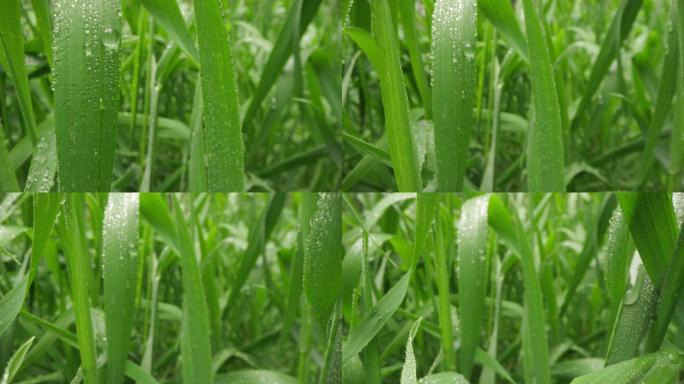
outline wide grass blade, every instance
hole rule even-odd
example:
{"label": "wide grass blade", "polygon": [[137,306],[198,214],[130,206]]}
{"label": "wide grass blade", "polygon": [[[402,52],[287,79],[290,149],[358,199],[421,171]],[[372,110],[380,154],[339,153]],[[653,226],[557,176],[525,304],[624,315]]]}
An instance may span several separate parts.
{"label": "wide grass blade", "polygon": [[207,185],[209,191],[241,191],[245,189],[244,160],[244,147],[241,130],[239,104],[230,41],[223,18],[219,2],[212,0],[198,0],[194,3],[196,18],[201,67],[204,125],[204,133],[207,162]]}
{"label": "wide grass blade", "polygon": [[562,127],[560,107],[545,28],[532,0],[523,0],[526,30],[529,53],[533,108],[533,121],[528,132],[527,147],[527,167],[528,191],[533,192],[565,192],[563,131]]}
{"label": "wide grass blade", "polygon": [[4,294],[0,300],[0,336],[4,333],[14,320],[19,313],[23,305],[28,283],[28,279],[24,278],[21,282],[5,294]]}
{"label": "wide grass blade", "polygon": [[607,367],[599,371],[582,376],[572,381],[571,384],[600,384],[604,383],[621,384],[646,384],[673,383],[679,371],[680,367],[681,359],[677,352],[672,350],[664,350],[659,352],[646,355],[640,357]]}
{"label": "wide grass blade", "polygon": [[63,240],[63,250],[66,257],[76,324],[76,333],[81,360],[81,366],[86,384],[98,384],[98,372],[96,362],[97,353],[93,323],[91,316],[91,307],[89,289],[89,283],[91,279],[86,277],[92,276],[91,261],[82,235],[84,227],[84,198],[82,194],[63,194],[61,206],[60,234]]}
{"label": "wide grass blade", "polygon": [[482,196],[466,201],[462,207],[458,225],[457,243],[458,255],[458,267],[457,271],[458,281],[460,332],[461,347],[460,352],[460,371],[466,377],[470,377],[473,369],[476,351],[479,346],[483,322],[486,293],[486,285],[487,277],[485,252],[487,248],[488,228],[488,212],[489,196]]}
{"label": "wide grass blade", "polygon": [[214,380],[212,361],[211,340],[208,308],[201,278],[200,269],[196,258],[193,244],[189,230],[189,225],[185,218],[178,198],[174,194],[173,199],[173,207],[177,235],[180,252],[183,292],[183,317],[181,331],[181,342],[182,376],[184,382],[194,382],[212,384]]}
{"label": "wide grass blade", "polygon": [[391,158],[397,184],[398,190],[405,192],[413,192],[422,191],[422,184],[417,154],[409,123],[409,111],[407,95],[401,68],[399,45],[388,0],[375,0],[371,2],[372,26],[372,32],[378,48],[378,54],[380,61],[380,67],[375,69],[379,72],[382,101],[384,106],[385,124]]}
{"label": "wide grass blade", "polygon": [[53,39],[54,64],[55,114],[60,191],[110,191],[113,174],[113,163],[117,132],[117,114],[119,102],[120,21],[121,5],[118,0],[56,0],[54,4],[54,35],[60,37]]}
{"label": "wide grass blade", "polygon": [[107,382],[114,384],[122,383],[127,359],[135,313],[135,292],[137,280],[138,216],[138,195],[117,193],[109,195],[104,219],[102,232],[104,296],[105,316],[107,340]]}
{"label": "wide grass blade", "polygon": [[475,104],[476,70],[475,58],[477,39],[477,2],[473,0],[436,0],[432,26],[433,115],[437,182],[437,189],[444,192],[462,191],[469,155],[470,134],[473,121],[473,108]]}
{"label": "wide grass blade", "polygon": [[631,239],[629,229],[629,224],[625,219],[621,209],[615,209],[611,217],[609,226],[607,230],[607,237],[603,246],[599,254],[599,260],[604,271],[604,278],[607,292],[609,297],[614,303],[618,303],[622,298],[625,292],[629,263],[634,251],[634,246]]}
{"label": "wide grass blade", "polygon": [[343,252],[341,235],[342,231],[341,224],[341,215],[342,199],[340,193],[325,193],[318,197],[316,210],[310,217],[310,229],[304,242],[303,289],[314,315],[321,325],[325,325],[328,321],[339,296],[342,280],[342,260]]}

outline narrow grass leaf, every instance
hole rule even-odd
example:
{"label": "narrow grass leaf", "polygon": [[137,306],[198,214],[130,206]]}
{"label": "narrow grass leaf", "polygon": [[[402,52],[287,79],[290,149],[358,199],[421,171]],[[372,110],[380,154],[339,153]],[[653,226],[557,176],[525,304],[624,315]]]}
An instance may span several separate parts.
{"label": "narrow grass leaf", "polygon": [[137,279],[138,219],[138,195],[132,193],[126,194],[116,193],[109,195],[105,213],[102,232],[104,295],[105,319],[107,339],[107,382],[114,384],[122,383],[124,378],[124,372],[128,355],[135,310],[135,292]]}
{"label": "narrow grass leaf", "polygon": [[140,195],[140,212],[146,220],[154,229],[167,245],[171,247],[175,252],[179,253],[179,248],[176,230],[163,195],[154,193],[144,193]]}
{"label": "narrow grass leaf", "polygon": [[435,210],[437,205],[438,199],[437,195],[433,193],[418,193],[416,203],[416,224],[412,258],[412,269],[415,269],[423,253],[427,247],[428,236],[432,228],[435,217]]}
{"label": "narrow grass leaf", "polygon": [[28,279],[24,277],[21,282],[5,294],[0,300],[0,336],[4,333],[14,320],[19,313],[23,305],[24,300],[28,283]]}
{"label": "narrow grass leaf", "polygon": [[342,260],[343,252],[341,235],[342,231],[341,222],[341,215],[342,199],[340,193],[326,193],[319,196],[317,200],[317,207],[310,220],[310,231],[304,241],[303,289],[312,309],[313,314],[322,325],[327,323],[340,294],[342,279]]}
{"label": "narrow grass leaf", "polygon": [[182,376],[184,382],[198,382],[210,384],[214,383],[214,378],[212,366],[211,338],[210,333],[209,315],[199,267],[196,258],[192,241],[189,230],[189,225],[186,220],[177,197],[173,195],[173,208],[175,216],[176,230],[180,252],[183,292],[183,318],[181,330],[181,344]]}
{"label": "narrow grass leaf", "polygon": [[200,55],[186,26],[177,3],[175,0],[142,0],[143,5],[156,21],[169,35],[189,57],[194,63],[199,63],[200,59]]}
{"label": "narrow grass leaf", "polygon": [[19,192],[20,190],[16,176],[14,172],[15,167],[8,150],[6,144],[4,129],[0,123],[0,163],[10,165],[8,166],[0,167],[0,192]]}
{"label": "narrow grass leaf", "polygon": [[377,45],[381,66],[378,70],[380,79],[381,93],[385,119],[385,128],[389,144],[389,148],[398,189],[403,192],[413,192],[422,191],[422,183],[415,145],[409,123],[409,111],[407,95],[401,68],[399,45],[388,0],[374,0],[371,4],[372,26],[373,37]]}
{"label": "narrow grass leaf", "polygon": [[27,192],[41,192],[46,193],[51,191],[54,184],[54,180],[57,168],[57,151],[56,138],[53,131],[48,131],[43,134],[38,141],[32,158],[24,190]]}
{"label": "narrow grass leaf", "polygon": [[458,226],[457,243],[458,255],[458,265],[457,274],[458,280],[460,333],[461,347],[459,351],[460,355],[460,370],[466,377],[470,377],[474,366],[476,351],[479,347],[484,316],[487,277],[485,252],[487,248],[488,230],[488,214],[489,196],[483,196],[468,200],[462,205]]}
{"label": "narrow grass leaf", "polygon": [[525,38],[522,32],[511,3],[509,2],[501,2],[494,0],[477,0],[478,6],[483,15],[489,20],[496,29],[522,59],[528,62],[527,48]]}
{"label": "narrow grass leaf", "polygon": [[196,14],[197,30],[200,55],[203,100],[204,132],[207,160],[207,185],[209,191],[244,191],[244,147],[241,130],[239,104],[230,42],[223,18],[219,2],[211,0],[198,0],[193,4]]}
{"label": "narrow grass leaf", "polygon": [[529,52],[533,110],[533,121],[528,132],[527,145],[527,166],[528,192],[565,192],[563,134],[559,101],[545,29],[537,10],[532,0],[523,0],[527,40]]}
{"label": "narrow grass leaf", "polygon": [[110,191],[113,174],[113,163],[117,132],[117,114],[119,103],[120,19],[121,5],[119,0],[99,0],[94,2],[81,0],[57,0],[54,4],[54,35],[61,37],[53,40],[56,138],[59,175],[59,188],[63,191]]}
{"label": "narrow grass leaf", "polygon": [[432,119],[432,109],[431,92],[425,72],[416,21],[417,16],[416,11],[416,0],[401,0],[397,2],[400,19],[403,26],[404,35],[411,63],[412,72],[419,92],[426,118]]}
{"label": "narrow grass leaf", "polygon": [[432,51],[434,132],[437,180],[437,190],[444,192],[462,191],[468,159],[476,83],[476,65],[475,58],[477,39],[477,2],[473,0],[436,0],[432,24]]}
{"label": "narrow grass leaf", "polygon": [[356,356],[376,335],[393,315],[402,303],[407,292],[411,274],[407,273],[388,291],[364,317],[350,335],[347,341],[343,345],[342,363],[345,364],[350,361],[352,357]]}
{"label": "narrow grass leaf", "polygon": [[629,223],[625,220],[621,209],[614,209],[607,232],[607,237],[603,246],[599,254],[599,260],[604,271],[604,279],[608,295],[613,302],[617,303],[622,299],[626,286],[629,262],[634,251],[634,246],[631,239],[629,229]]}
{"label": "narrow grass leaf", "polygon": [[684,165],[684,25],[684,6],[681,2],[673,1],[673,6],[676,7],[677,17],[675,27],[678,32],[679,56],[679,62],[677,76],[677,86],[676,103],[674,107],[675,116],[672,134],[670,168],[670,172],[674,179],[673,185],[677,188],[677,182],[680,182]]}
{"label": "narrow grass leaf", "polygon": [[413,348],[413,340],[420,326],[422,319],[422,317],[416,320],[411,328],[406,344],[405,362],[402,368],[401,375],[400,384],[417,384],[417,369],[416,360]]}
{"label": "narrow grass leaf", "polygon": [[35,339],[35,335],[21,345],[14,353],[10,359],[7,363],[2,379],[0,382],[2,384],[8,384],[12,382],[15,376],[21,367],[25,357],[32,345]]}
{"label": "narrow grass leaf", "polygon": [[40,261],[43,256],[43,252],[48,241],[52,233],[59,208],[60,195],[48,193],[37,193],[33,195],[34,203],[33,234],[33,240],[31,252],[30,281],[33,281],[36,275]]}

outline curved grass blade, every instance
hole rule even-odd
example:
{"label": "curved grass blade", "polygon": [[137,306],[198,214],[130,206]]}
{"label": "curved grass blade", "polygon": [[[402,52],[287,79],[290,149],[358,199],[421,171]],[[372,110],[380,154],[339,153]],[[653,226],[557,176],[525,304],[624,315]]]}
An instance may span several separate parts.
{"label": "curved grass blade", "polygon": [[183,317],[181,331],[181,353],[183,382],[198,382],[210,384],[214,383],[211,346],[209,316],[206,299],[201,278],[200,269],[196,259],[194,249],[189,230],[189,225],[185,218],[178,198],[174,194],[173,202],[176,230],[180,251],[183,291]]}
{"label": "curved grass blade", "polygon": [[397,40],[397,33],[392,21],[392,17],[388,0],[373,0],[371,4],[372,26],[372,33],[378,48],[380,63],[379,73],[382,99],[385,113],[385,128],[398,190],[404,192],[413,192],[422,191],[422,184],[416,149],[409,124],[409,113],[408,102],[399,55],[399,44]]}
{"label": "curved grass blade", "polygon": [[213,0],[196,0],[194,4],[196,15],[198,43],[201,54],[200,55],[203,103],[205,148],[207,157],[207,181],[208,191],[243,191],[245,179],[244,170],[244,147],[241,130],[239,104],[230,42],[219,3]]}
{"label": "curved grass blade", "polygon": [[457,240],[458,258],[458,273],[459,313],[461,338],[460,359],[460,372],[470,378],[473,369],[476,352],[480,343],[481,328],[483,323],[487,275],[485,253],[487,248],[489,196],[483,196],[468,200],[462,205],[458,226]]}
{"label": "curved grass blade", "polygon": [[170,246],[175,252],[179,253],[179,248],[176,230],[163,195],[155,193],[144,193],[140,195],[140,212],[146,220],[154,229],[168,246]]}
{"label": "curved grass blade", "polygon": [[200,55],[186,26],[177,3],[175,0],[142,0],[143,5],[154,18],[157,23],[159,24],[189,57],[197,65],[200,60]]}
{"label": "curved grass blade", "polygon": [[681,359],[677,352],[672,350],[664,350],[659,352],[646,355],[640,357],[607,367],[599,371],[582,376],[572,381],[571,384],[599,384],[603,383],[624,384],[647,384],[672,383],[677,376]]}
{"label": "curved grass blade", "polygon": [[1,384],[10,384],[21,367],[25,357],[33,342],[36,336],[33,336],[21,345],[15,352],[10,359],[7,364],[2,378],[0,381]]}
{"label": "curved grass blade", "polygon": [[417,319],[411,328],[409,334],[408,339],[406,343],[406,355],[405,362],[402,368],[401,375],[400,384],[417,384],[417,371],[415,355],[413,349],[413,340],[420,326],[422,318]]}
{"label": "curved grass blade", "polygon": [[327,324],[340,293],[342,281],[342,260],[343,252],[341,235],[342,231],[341,222],[341,213],[342,201],[340,193],[326,193],[319,196],[317,200],[317,207],[310,220],[310,229],[307,237],[304,242],[303,289],[314,315],[320,324]]}
{"label": "curved grass blade", "polygon": [[3,16],[3,20],[0,24],[0,42],[3,53],[0,57],[4,57],[7,63],[1,63],[8,71],[12,79],[17,92],[18,100],[23,120],[24,126],[34,146],[38,143],[38,138],[31,98],[31,94],[25,62],[24,51],[24,37],[22,31],[20,11],[20,0],[5,0],[0,3],[0,12]]}
{"label": "curved grass blade", "polygon": [[483,14],[510,45],[523,60],[528,61],[527,49],[526,42],[515,14],[512,6],[510,2],[499,1],[495,0],[478,0],[477,2],[480,10]]}
{"label": "curved grass blade", "polygon": [[107,339],[107,382],[114,384],[122,383],[127,359],[135,313],[135,292],[137,279],[138,217],[138,195],[131,193],[116,193],[109,195],[103,223],[102,243],[105,319]]}
{"label": "curved grass blade", "polygon": [[475,57],[477,38],[477,2],[473,0],[436,0],[432,26],[432,49],[434,136],[435,144],[437,185],[438,190],[445,192],[462,191],[469,151],[471,127],[473,123],[473,112],[476,81],[476,66]]}
{"label": "curved grass blade", "polygon": [[113,174],[114,151],[116,146],[117,114],[119,101],[120,19],[121,6],[119,0],[56,0],[54,4],[54,35],[61,37],[53,40],[54,63],[55,115],[59,180],[59,188],[63,191],[110,191]]}
{"label": "curved grass blade", "polygon": [[342,364],[346,364],[364,348],[375,336],[382,328],[397,310],[403,301],[408,289],[411,273],[409,272],[404,275],[375,305],[372,310],[367,313],[350,335],[347,341],[343,343]]}
{"label": "curved grass blade", "polygon": [[565,192],[563,134],[559,101],[545,29],[533,4],[532,0],[523,0],[526,30],[529,53],[534,121],[530,126],[527,145],[527,164],[528,192]]}
{"label": "curved grass blade", "polygon": [[24,278],[21,282],[5,294],[4,294],[0,300],[0,336],[4,333],[14,320],[19,313],[23,305],[27,287],[28,285],[28,279]]}

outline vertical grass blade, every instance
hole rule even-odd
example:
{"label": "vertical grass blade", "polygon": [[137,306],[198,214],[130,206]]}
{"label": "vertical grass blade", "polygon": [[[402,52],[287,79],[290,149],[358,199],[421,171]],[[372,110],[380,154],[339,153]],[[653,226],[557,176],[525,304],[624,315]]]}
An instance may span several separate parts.
{"label": "vertical grass blade", "polygon": [[207,185],[209,191],[244,191],[244,152],[240,120],[239,103],[229,37],[225,25],[220,5],[216,0],[199,0],[194,3],[196,17],[198,41],[200,52],[204,120],[204,132],[207,160]]}
{"label": "vertical grass blade", "polygon": [[25,357],[33,343],[35,336],[33,336],[21,345],[14,353],[8,362],[6,366],[1,380],[0,381],[1,384],[10,384],[21,367]]}
{"label": "vertical grass blade", "polygon": [[84,203],[82,194],[64,194],[61,206],[61,217],[60,226],[70,283],[76,327],[76,333],[81,360],[81,365],[86,384],[95,384],[99,383],[96,362],[97,352],[95,342],[95,335],[91,315],[91,308],[89,290],[89,280],[88,276],[92,276],[92,267],[82,235],[84,227],[83,219]]}
{"label": "vertical grass blade", "polygon": [[114,152],[116,144],[117,116],[119,97],[120,14],[121,10],[120,0],[56,0],[54,4],[54,35],[60,37],[53,40],[55,101],[55,114],[59,179],[59,189],[65,191],[109,191],[112,180]]}
{"label": "vertical grass blade", "polygon": [[34,279],[37,273],[39,263],[43,255],[44,249],[52,233],[59,208],[59,195],[48,193],[35,193],[34,198],[33,239],[31,252],[30,281]]}
{"label": "vertical grass blade", "polygon": [[401,374],[400,384],[417,384],[417,372],[416,360],[413,348],[413,340],[420,326],[421,321],[422,317],[415,321],[412,327],[411,327],[406,345],[405,362],[402,369]]}
{"label": "vertical grass blade", "polygon": [[473,369],[476,351],[479,346],[484,314],[484,307],[486,295],[486,285],[487,277],[485,253],[487,248],[488,220],[488,210],[489,196],[481,196],[465,202],[461,209],[461,214],[458,224],[457,246],[458,252],[458,271],[459,314],[461,335],[460,362],[460,371],[466,377],[470,377]]}
{"label": "vertical grass blade", "polygon": [[399,13],[403,27],[407,47],[411,63],[411,67],[414,78],[416,82],[425,113],[426,118],[432,119],[432,109],[431,92],[425,72],[424,67],[416,23],[416,0],[400,0],[398,3]]}
{"label": "vertical grass blade", "polygon": [[183,291],[183,317],[181,329],[181,346],[182,372],[183,382],[192,382],[212,384],[214,381],[210,333],[209,315],[199,267],[196,258],[189,230],[189,225],[185,218],[178,198],[174,194],[173,199],[173,208],[175,216],[176,232],[180,249],[180,255]]}
{"label": "vertical grass blade", "polygon": [[397,38],[397,33],[392,20],[391,10],[388,0],[373,0],[371,4],[372,24],[373,36],[377,45],[381,65],[378,69],[380,79],[381,93],[384,109],[386,133],[388,138],[390,154],[398,189],[404,192],[414,192],[423,190],[417,154],[409,124],[408,100],[401,68],[399,44]]}
{"label": "vertical grass blade", "polygon": [[437,297],[437,304],[442,354],[443,352],[442,367],[446,370],[456,370],[456,355],[453,340],[453,329],[451,305],[451,287],[452,271],[449,259],[451,245],[446,234],[448,225],[451,225],[451,220],[446,220],[443,216],[452,216],[445,214],[443,215],[438,212],[435,225],[434,242],[434,262],[436,275]]}
{"label": "vertical grass blade", "polygon": [[527,168],[528,192],[565,192],[563,134],[559,101],[545,29],[535,7],[532,0],[523,0],[527,40],[529,53],[533,108],[533,121],[528,132],[527,153]]}
{"label": "vertical grass blade", "polygon": [[104,217],[102,239],[105,319],[107,339],[107,383],[118,384],[123,382],[125,366],[127,361],[135,310],[135,293],[137,278],[138,216],[138,195],[130,193],[117,193],[109,195]]}
{"label": "vertical grass blade", "polygon": [[677,68],[677,90],[674,109],[675,115],[672,136],[671,149],[670,170],[673,180],[671,190],[678,189],[683,176],[682,173],[684,169],[684,4],[680,1],[674,1],[672,6],[676,7],[676,22],[675,27],[678,33],[679,57],[679,64]]}
{"label": "vertical grass blade", "polygon": [[415,269],[419,261],[422,254],[425,250],[427,246],[428,234],[430,233],[435,216],[435,211],[438,200],[438,195],[434,193],[417,193],[416,212],[416,225],[411,268]]}
{"label": "vertical grass blade", "polygon": [[[0,167],[0,192],[19,192],[20,188],[13,169],[9,166]],[[0,123],[0,163],[8,165],[11,164],[9,153],[6,144],[4,127]]]}
{"label": "vertical grass blade", "polygon": [[438,0],[435,5],[432,26],[433,113],[437,182],[439,191],[462,191],[469,151],[471,129],[473,122],[473,114],[476,80],[476,66],[475,57],[477,38],[477,2],[473,0]]}
{"label": "vertical grass blade", "polygon": [[326,193],[319,196],[317,200],[317,207],[310,220],[310,229],[307,237],[304,242],[303,289],[314,315],[321,324],[325,325],[328,321],[339,296],[342,278],[342,257],[343,253],[341,233],[341,211],[342,201],[340,193]]}
{"label": "vertical grass blade", "polygon": [[23,278],[19,284],[14,287],[8,292],[1,297],[0,302],[0,336],[3,334],[14,320],[20,311],[23,305],[29,279]]}
{"label": "vertical grass blade", "polygon": [[20,0],[5,0],[0,3],[0,12],[3,16],[3,20],[0,24],[0,43],[3,51],[0,57],[5,59],[6,63],[0,63],[5,67],[12,79],[17,92],[18,100],[23,120],[24,126],[34,146],[37,144],[38,138],[31,99],[31,94],[25,62],[24,53],[24,38],[22,31],[20,12]]}
{"label": "vertical grass blade", "polygon": [[621,209],[614,209],[607,232],[607,237],[603,246],[599,254],[599,260],[604,271],[604,278],[607,292],[609,297],[614,303],[618,303],[623,297],[626,285],[629,262],[634,251],[634,247],[631,240],[629,229],[629,223],[625,220]]}

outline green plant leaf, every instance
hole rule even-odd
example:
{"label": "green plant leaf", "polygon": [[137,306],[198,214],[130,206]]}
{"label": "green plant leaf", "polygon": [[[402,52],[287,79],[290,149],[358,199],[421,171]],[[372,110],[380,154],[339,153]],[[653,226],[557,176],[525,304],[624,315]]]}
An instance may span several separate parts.
{"label": "green plant leaf", "polygon": [[34,335],[21,345],[14,353],[10,359],[7,364],[2,378],[0,381],[1,384],[7,384],[12,383],[14,377],[17,373],[21,366],[28,351],[31,347],[35,339]]}
{"label": "green plant leaf", "polygon": [[4,333],[14,320],[22,308],[28,283],[28,279],[24,278],[22,281],[0,298],[0,336]]}

